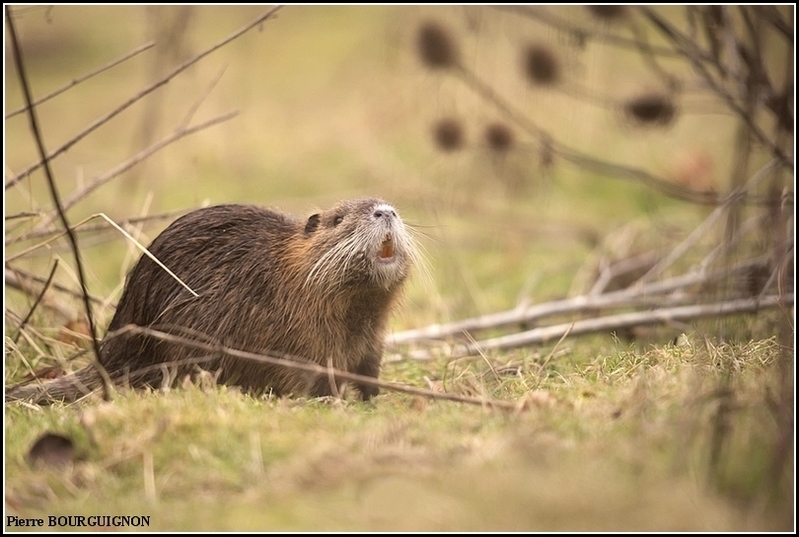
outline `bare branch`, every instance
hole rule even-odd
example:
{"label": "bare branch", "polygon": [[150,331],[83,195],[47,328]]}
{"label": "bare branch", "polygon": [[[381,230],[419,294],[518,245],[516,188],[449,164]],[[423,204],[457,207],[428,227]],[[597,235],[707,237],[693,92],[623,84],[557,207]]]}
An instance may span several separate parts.
{"label": "bare branch", "polygon": [[774,5],[761,5],[759,6],[754,6],[754,8],[758,14],[768,21],[777,31],[785,37],[788,42],[792,45],[794,44],[794,36],[793,25],[791,21],[784,18]]}
{"label": "bare branch", "polygon": [[[123,56],[99,67],[85,74],[74,79],[69,83],[39,99],[33,102],[32,106],[37,106],[55,97],[86,80],[111,68],[121,63],[154,46],[156,44],[151,41],[137,48]],[[5,119],[9,119],[25,111],[27,107],[22,107],[6,114]]]}
{"label": "bare branch", "polygon": [[723,204],[715,208],[707,218],[689,234],[687,238],[673,249],[666,257],[659,262],[643,276],[638,280],[641,282],[649,281],[660,274],[673,263],[689,250],[694,247],[697,241],[706,234],[711,227],[716,223],[736,200],[740,199],[741,194],[752,189],[773,169],[779,164],[778,160],[773,159],[753,176],[746,184],[739,187],[728,196]]}
{"label": "bare branch", "polygon": [[[33,281],[42,284],[46,283],[46,279],[39,276],[17,268],[5,267],[5,284],[26,293],[30,293],[29,284],[23,280]],[[51,287],[55,290],[69,295],[76,298],[81,298],[82,294],[58,283],[52,283]],[[62,314],[67,318],[71,319],[75,318],[75,314],[71,309],[64,307],[54,307],[55,310]],[[98,305],[102,305],[103,301],[96,297],[90,295],[89,300]]]}
{"label": "bare branch", "polygon": [[7,221],[18,219],[27,218],[38,217],[43,214],[40,212],[23,212],[10,215],[6,215],[4,219]]}

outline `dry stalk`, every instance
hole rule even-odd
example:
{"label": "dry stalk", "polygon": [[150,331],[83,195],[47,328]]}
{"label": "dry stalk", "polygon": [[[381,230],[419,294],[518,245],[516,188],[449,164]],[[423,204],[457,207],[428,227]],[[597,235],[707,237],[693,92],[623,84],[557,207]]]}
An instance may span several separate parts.
{"label": "dry stalk", "polygon": [[746,192],[752,190],[771,171],[779,165],[778,159],[773,159],[744,184],[737,188],[727,196],[723,203],[714,209],[709,216],[663,259],[659,262],[643,276],[638,281],[643,282],[649,281],[660,274],[688,251],[694,248],[696,244],[733,205],[739,202]]}
{"label": "dry stalk", "polygon": [[[76,225],[76,227],[93,219],[98,217],[103,219],[120,232],[148,257],[166,272],[181,285],[196,297],[200,296],[194,291],[184,282],[150,252],[149,250],[109,217],[103,213],[97,213],[86,218]],[[58,236],[49,239],[11,257],[8,261],[14,260],[42,247],[48,243],[58,238]],[[69,233],[72,233],[71,228],[67,228]]]}

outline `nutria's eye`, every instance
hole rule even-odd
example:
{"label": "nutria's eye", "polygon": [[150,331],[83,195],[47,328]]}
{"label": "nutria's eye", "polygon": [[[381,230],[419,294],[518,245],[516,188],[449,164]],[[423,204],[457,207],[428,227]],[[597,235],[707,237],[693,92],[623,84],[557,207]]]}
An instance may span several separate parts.
{"label": "nutria's eye", "polygon": [[343,221],[344,217],[339,215],[335,217],[333,221],[333,225],[336,226],[340,224]]}

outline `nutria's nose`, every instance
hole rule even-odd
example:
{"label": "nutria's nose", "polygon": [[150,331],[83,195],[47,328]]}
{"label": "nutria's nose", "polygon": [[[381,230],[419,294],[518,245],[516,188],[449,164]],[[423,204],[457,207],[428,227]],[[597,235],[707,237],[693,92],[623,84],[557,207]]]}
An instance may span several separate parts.
{"label": "nutria's nose", "polygon": [[392,217],[397,217],[397,215],[393,208],[387,205],[381,205],[376,208],[373,214],[375,218],[380,218],[384,217],[388,219]]}

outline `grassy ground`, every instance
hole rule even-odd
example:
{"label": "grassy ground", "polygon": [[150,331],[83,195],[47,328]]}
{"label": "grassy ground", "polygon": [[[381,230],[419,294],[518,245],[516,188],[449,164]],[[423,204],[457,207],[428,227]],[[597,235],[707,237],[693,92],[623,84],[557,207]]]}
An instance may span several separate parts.
{"label": "grassy ground", "polygon": [[[5,408],[6,513],[22,517],[103,514],[150,515],[150,530],[410,530],[705,530],[790,530],[793,526],[794,467],[771,467],[780,428],[768,404],[778,389],[780,351],[768,315],[718,324],[683,325],[632,343],[607,335],[563,342],[551,359],[552,345],[490,355],[491,364],[521,365],[520,374],[499,374],[481,358],[451,362],[386,364],[381,378],[425,387],[426,379],[451,391],[519,402],[516,413],[384,393],[370,405],[341,401],[254,399],[229,389],[195,385],[158,393],[119,393],[111,405],[95,401],[43,409],[12,405]],[[686,116],[666,131],[631,132],[610,110],[576,109],[560,95],[534,93],[515,72],[514,45],[534,37],[558,43],[558,36],[491,9],[287,7],[273,20],[207,58],[76,145],[53,163],[59,186],[65,195],[172,131],[203,95],[194,123],[236,108],[236,119],[176,143],[82,201],[69,212],[72,223],[100,211],[116,219],[227,201],[249,201],[302,214],[341,198],[375,193],[391,201],[419,232],[431,277],[415,276],[391,325],[395,331],[510,308],[520,301],[540,302],[567,295],[602,240],[622,235],[630,222],[645,223],[644,241],[676,241],[705,216],[706,211],[657,196],[646,188],[596,177],[560,164],[542,174],[519,132],[519,149],[500,159],[486,151],[481,132],[500,116],[450,79],[419,66],[413,33],[419,21],[432,18],[452,24],[468,65],[567,143],[666,175],[692,150],[707,151],[716,159],[711,179],[723,183],[731,133],[729,117]],[[146,10],[136,7],[58,8],[21,11],[18,20],[35,94],[40,95],[150,39]],[[57,147],[90,122],[140,90],[157,73],[155,50],[82,84],[39,109],[48,148]],[[102,326],[108,322],[136,252],[118,234],[82,235],[90,289],[108,302],[97,310]],[[30,337],[12,343],[17,323],[6,320],[6,379],[17,379],[27,371],[23,361],[42,366],[76,351],[57,339],[65,320],[43,308],[31,323]],[[198,8],[191,17],[183,50],[165,62],[180,62],[257,16],[264,8]],[[630,63],[592,49],[569,57],[570,72],[599,93],[635,70]],[[46,430],[74,439],[78,458],[64,469],[34,468],[25,459],[32,443]],[[24,116],[6,119],[6,169],[18,171],[36,159]],[[50,204],[42,175],[6,191],[6,214],[37,210]],[[55,281],[75,287],[65,244],[55,243],[13,265],[45,275],[54,258],[62,260]],[[431,143],[430,124],[447,115],[465,122],[466,147],[445,155]],[[6,104],[11,110],[22,104],[12,63],[6,62]],[[33,300],[7,288],[6,309],[23,316]],[[144,243],[167,224],[163,222],[142,228]],[[8,244],[7,258],[32,244]],[[729,344],[714,338],[725,325]],[[6,221],[7,237],[21,224]],[[80,303],[61,298],[78,312]]]}
{"label": "grassy ground", "polygon": [[[480,363],[461,368],[449,387],[525,402],[517,412],[492,411],[453,403],[438,403],[396,394],[383,394],[371,406],[339,401],[257,400],[226,389],[190,387],[165,393],[120,394],[112,404],[92,403],[77,408],[59,406],[41,411],[13,406],[6,408],[7,506],[24,516],[112,514],[151,515],[151,529],[424,531],[429,530],[644,530],[657,531],[778,530],[790,527],[790,467],[772,490],[765,490],[775,425],[763,403],[763,386],[774,383],[769,371],[778,353],[772,341],[716,348],[687,341],[642,352],[620,348],[606,355],[567,358],[520,376],[494,378]],[[37,435],[50,429],[74,438],[79,460],[65,470],[31,469],[23,457]],[[721,397],[717,395],[722,363],[737,369],[725,456],[714,470],[708,462]],[[402,370],[389,366],[383,378],[409,382],[420,366]],[[425,373],[438,378],[437,365]]]}

